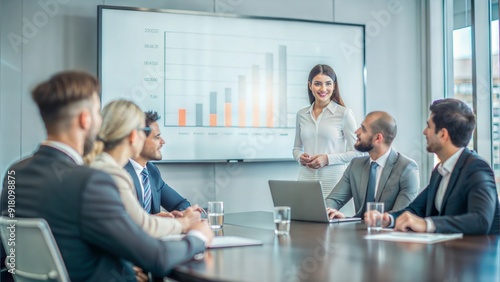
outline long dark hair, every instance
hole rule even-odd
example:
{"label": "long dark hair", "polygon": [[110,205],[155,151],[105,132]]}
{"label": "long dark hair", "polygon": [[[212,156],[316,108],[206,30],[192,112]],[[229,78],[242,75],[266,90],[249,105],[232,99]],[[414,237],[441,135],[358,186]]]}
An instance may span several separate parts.
{"label": "long dark hair", "polygon": [[309,100],[311,104],[315,101],[315,98],[312,92],[309,88],[309,83],[313,84],[312,83],[313,78],[319,74],[323,74],[328,76],[333,80],[334,84],[334,89],[331,98],[334,102],[340,105],[345,107],[345,105],[340,95],[340,94],[337,77],[335,72],[334,71],[330,66],[322,64],[319,64],[314,67],[311,70],[309,74],[308,81],[308,89],[307,87],[308,92]]}

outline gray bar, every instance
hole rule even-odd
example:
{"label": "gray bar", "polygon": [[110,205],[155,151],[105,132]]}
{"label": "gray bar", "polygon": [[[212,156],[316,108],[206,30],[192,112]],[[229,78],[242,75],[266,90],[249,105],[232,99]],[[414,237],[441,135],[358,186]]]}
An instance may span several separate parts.
{"label": "gray bar", "polygon": [[196,106],[196,126],[203,126],[203,105],[201,103],[197,103]]}
{"label": "gray bar", "polygon": [[210,92],[210,114],[217,114],[217,92]]}
{"label": "gray bar", "polygon": [[279,71],[278,69],[279,75],[279,88],[278,86],[279,92],[279,127],[287,127],[287,69],[287,50],[285,45],[279,45]]}
{"label": "gray bar", "polygon": [[225,103],[231,103],[231,88],[225,88]]}
{"label": "gray bar", "polygon": [[246,102],[246,78],[244,75],[240,75],[238,79],[239,83],[239,98],[240,102]]}

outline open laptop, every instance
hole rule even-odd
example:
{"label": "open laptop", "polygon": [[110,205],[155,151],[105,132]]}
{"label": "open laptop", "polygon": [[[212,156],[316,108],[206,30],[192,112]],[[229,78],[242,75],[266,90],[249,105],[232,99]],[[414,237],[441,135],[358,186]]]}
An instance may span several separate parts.
{"label": "open laptop", "polygon": [[360,221],[362,218],[353,218],[355,217],[340,219],[328,219],[328,217],[322,191],[321,182],[317,181],[295,181],[273,180],[269,180],[269,185],[274,205],[275,206],[291,206],[291,219],[294,220],[309,221],[329,223]]}

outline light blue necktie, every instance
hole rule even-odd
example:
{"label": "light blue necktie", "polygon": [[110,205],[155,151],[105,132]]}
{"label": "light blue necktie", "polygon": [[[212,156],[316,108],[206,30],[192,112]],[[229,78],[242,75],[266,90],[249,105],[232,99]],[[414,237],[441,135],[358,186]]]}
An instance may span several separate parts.
{"label": "light blue necktie", "polygon": [[149,214],[151,210],[151,190],[149,181],[149,177],[148,172],[146,168],[144,168],[141,173],[143,187],[144,189],[143,207]]}

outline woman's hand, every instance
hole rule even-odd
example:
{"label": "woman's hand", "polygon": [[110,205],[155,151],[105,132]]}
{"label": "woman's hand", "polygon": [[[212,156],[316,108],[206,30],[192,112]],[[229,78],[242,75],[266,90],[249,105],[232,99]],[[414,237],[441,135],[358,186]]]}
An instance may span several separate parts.
{"label": "woman's hand", "polygon": [[311,157],[309,163],[306,165],[310,168],[314,169],[318,169],[327,165],[328,165],[328,158],[326,154],[320,154],[322,155],[318,155]]}
{"label": "woman's hand", "polygon": [[300,156],[300,164],[304,166],[308,166],[309,162],[310,162],[310,158],[309,154],[305,153]]}

